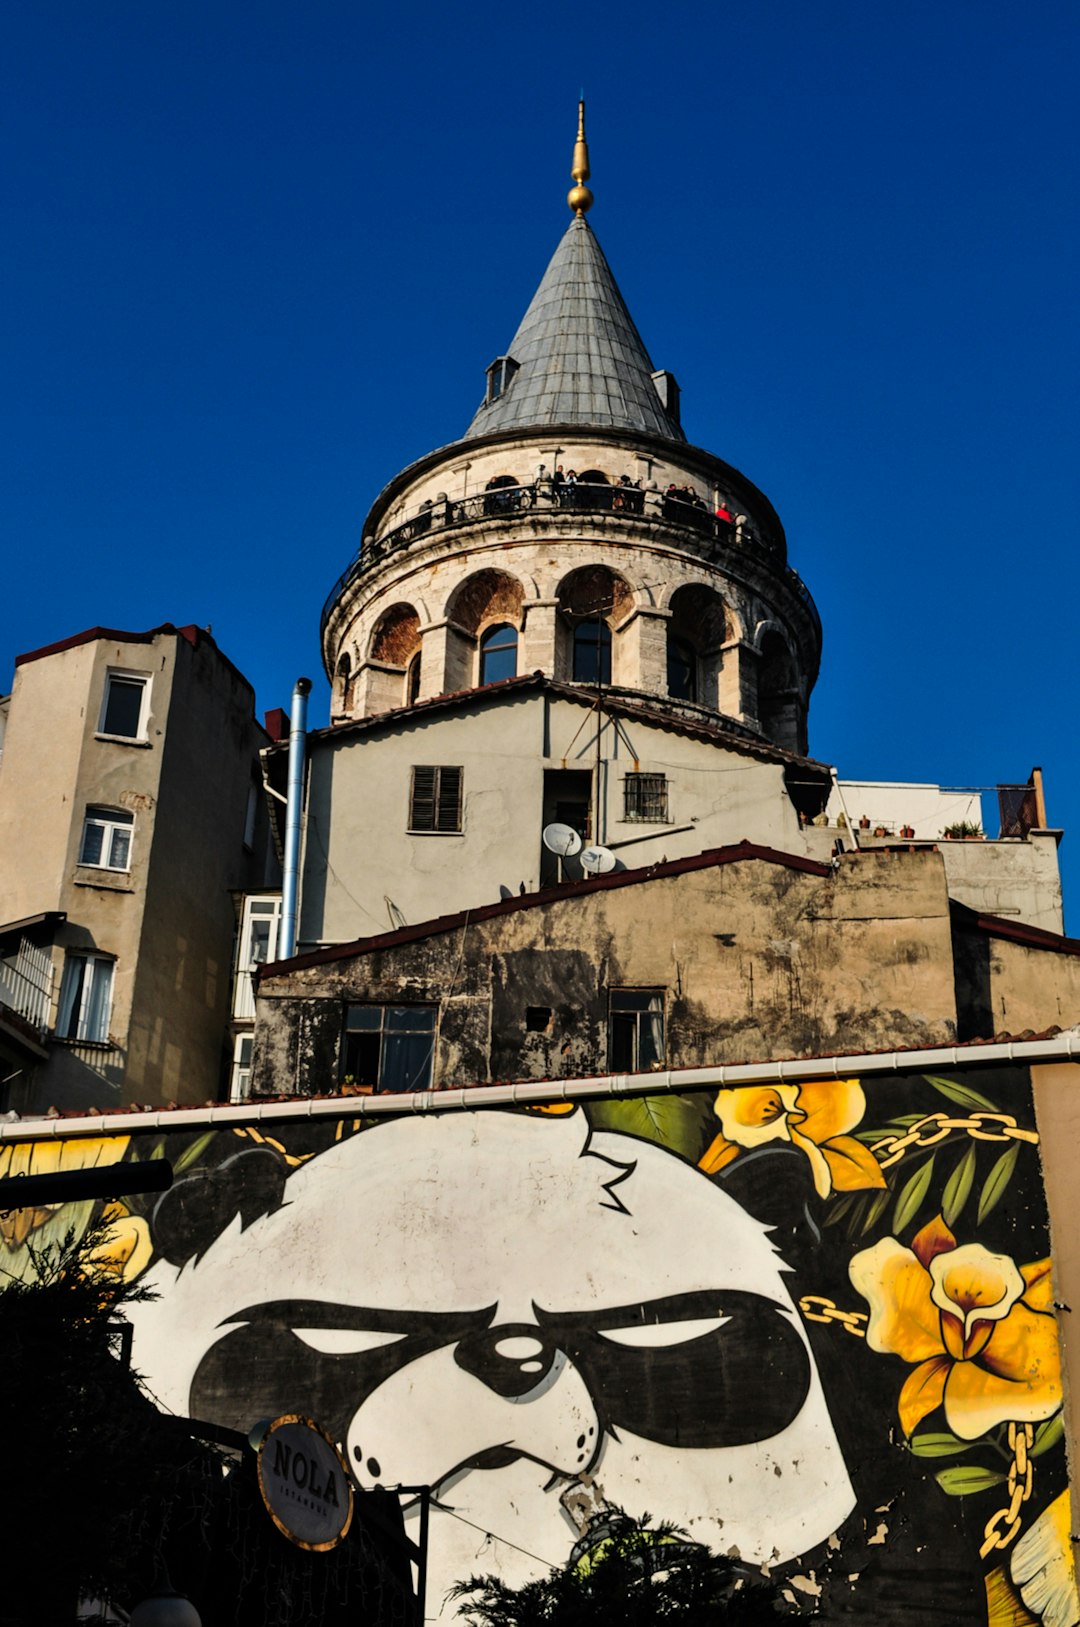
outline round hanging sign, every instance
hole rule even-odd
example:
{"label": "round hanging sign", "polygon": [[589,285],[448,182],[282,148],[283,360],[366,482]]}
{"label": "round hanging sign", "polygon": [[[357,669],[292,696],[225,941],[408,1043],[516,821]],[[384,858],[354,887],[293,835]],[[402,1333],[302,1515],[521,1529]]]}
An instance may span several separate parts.
{"label": "round hanging sign", "polygon": [[353,1514],[353,1487],[345,1464],[330,1438],[311,1420],[299,1415],[282,1415],[269,1425],[258,1448],[258,1477],[263,1500],[278,1529],[295,1544],[309,1551],[326,1551],[335,1547],[347,1535]]}

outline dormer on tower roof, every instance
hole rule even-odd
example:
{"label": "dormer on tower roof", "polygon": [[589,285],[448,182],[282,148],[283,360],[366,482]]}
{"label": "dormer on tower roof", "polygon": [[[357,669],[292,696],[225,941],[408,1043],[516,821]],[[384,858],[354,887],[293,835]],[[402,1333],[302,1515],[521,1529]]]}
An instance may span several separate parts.
{"label": "dormer on tower roof", "polygon": [[572,173],[576,184],[567,199],[575,214],[506,353],[499,359],[498,389],[489,388],[465,435],[466,439],[528,427],[563,426],[630,429],[684,443],[670,377],[655,370],[602,251],[584,216],[593,196],[583,184],[589,173],[582,105]]}

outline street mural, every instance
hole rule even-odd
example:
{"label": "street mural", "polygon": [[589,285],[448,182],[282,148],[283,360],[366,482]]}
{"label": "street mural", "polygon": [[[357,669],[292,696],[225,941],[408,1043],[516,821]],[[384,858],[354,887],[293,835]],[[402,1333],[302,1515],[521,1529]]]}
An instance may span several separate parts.
{"label": "street mural", "polygon": [[1061,1371],[1039,1150],[1027,1070],[984,1068],[612,1100],[571,1107],[462,1110],[169,1134],[4,1145],[0,1176],[168,1155],[177,1177],[160,1197],[26,1209],[0,1215],[0,1263],[9,1281],[30,1276],[41,1251],[96,1221],[95,1262],[153,1291],[131,1308],[135,1365],[163,1407],[248,1432],[258,1420],[291,1412],[313,1417],[339,1444],[359,1487],[433,1488],[427,1615],[450,1614],[446,1589],[471,1574],[492,1570],[517,1583],[559,1564],[615,1509],[672,1521],[714,1548],[781,1575],[807,1616],[904,1624],[1075,1627],[1080,1623],[1070,1537]]}

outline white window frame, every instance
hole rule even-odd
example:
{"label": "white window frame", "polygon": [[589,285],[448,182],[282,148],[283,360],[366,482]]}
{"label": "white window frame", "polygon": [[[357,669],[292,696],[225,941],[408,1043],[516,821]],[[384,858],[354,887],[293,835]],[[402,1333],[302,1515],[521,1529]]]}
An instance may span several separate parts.
{"label": "white window frame", "polygon": [[235,1036],[229,1098],[232,1103],[246,1102],[250,1096],[253,1031],[240,1032]]}
{"label": "white window frame", "polygon": [[108,1043],[115,960],[111,957],[78,951],[68,951],[65,957],[57,1014],[56,1037],[74,1043]]}
{"label": "white window frame", "polygon": [[[80,866],[117,872],[130,872],[134,835],[134,814],[98,805],[88,805],[85,811],[78,861]],[[101,855],[97,860],[88,859],[85,855],[87,835],[92,825],[102,829]],[[123,864],[113,862],[113,843],[118,832],[127,836],[127,853]]]}
{"label": "white window frame", "polygon": [[[239,932],[237,937],[232,1012],[234,1020],[241,1021],[253,1020],[255,1013],[254,988],[254,975],[259,965],[276,959],[280,938],[282,899],[280,894],[252,894],[245,897]],[[253,953],[253,928],[256,921],[267,926],[266,955],[261,957]]]}
{"label": "white window frame", "polygon": [[[151,681],[150,675],[126,669],[110,669],[106,673],[99,719],[98,733],[111,740],[131,740],[146,741]],[[136,734],[116,734],[106,729],[106,719],[113,680],[141,686],[141,701]]]}

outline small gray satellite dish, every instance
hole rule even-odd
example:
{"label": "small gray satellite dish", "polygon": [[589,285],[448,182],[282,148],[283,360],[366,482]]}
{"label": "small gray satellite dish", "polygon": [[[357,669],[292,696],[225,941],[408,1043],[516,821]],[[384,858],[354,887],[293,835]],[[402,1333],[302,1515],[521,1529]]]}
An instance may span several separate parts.
{"label": "small gray satellite dish", "polygon": [[616,856],[609,848],[601,846],[590,846],[582,851],[580,861],[583,869],[588,873],[598,875],[607,873],[613,870],[617,861]]}
{"label": "small gray satellite dish", "polygon": [[582,839],[578,832],[568,825],[561,823],[553,823],[544,827],[542,834],[543,843],[550,851],[562,857],[577,855],[582,848]]}

